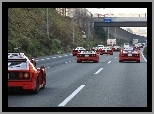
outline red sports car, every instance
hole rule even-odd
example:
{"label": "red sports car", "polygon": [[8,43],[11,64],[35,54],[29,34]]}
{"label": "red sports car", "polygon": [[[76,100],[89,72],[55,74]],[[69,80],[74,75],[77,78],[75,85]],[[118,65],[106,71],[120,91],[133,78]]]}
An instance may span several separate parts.
{"label": "red sports car", "polygon": [[140,47],[136,46],[135,47],[134,45],[133,50],[140,50]]}
{"label": "red sports car", "polygon": [[81,47],[77,47],[77,48],[72,50],[72,55],[75,56],[81,51],[86,50],[85,48]]}
{"label": "red sports car", "polygon": [[107,54],[113,55],[113,50],[109,47],[104,47],[100,49],[100,55]]}
{"label": "red sports car", "polygon": [[130,49],[124,49],[120,51],[119,56],[119,62],[128,61],[138,61],[136,62],[140,63],[140,51],[138,50],[133,50],[133,48],[128,48]]}
{"label": "red sports car", "polygon": [[80,51],[82,52],[78,53],[76,57],[77,63],[79,63],[83,61],[92,61],[98,63],[99,61],[99,56],[96,51],[90,50],[83,50],[85,51]]}
{"label": "red sports car", "polygon": [[112,49],[114,51],[120,51],[121,49],[121,47],[119,46],[113,46]]}
{"label": "red sports car", "polygon": [[20,89],[27,90],[31,90],[36,94],[38,93],[39,89],[44,88],[45,88],[46,82],[46,76],[45,67],[43,66],[36,68],[32,62],[27,58],[29,57],[24,56],[20,53],[8,53],[8,91]]}

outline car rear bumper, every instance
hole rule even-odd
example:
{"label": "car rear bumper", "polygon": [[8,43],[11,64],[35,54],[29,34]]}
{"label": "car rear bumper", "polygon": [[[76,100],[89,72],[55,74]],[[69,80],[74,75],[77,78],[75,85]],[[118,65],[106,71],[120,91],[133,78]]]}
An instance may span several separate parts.
{"label": "car rear bumper", "polygon": [[140,59],[140,57],[120,57],[119,60],[126,61],[139,61]]}
{"label": "car rear bumper", "polygon": [[36,86],[35,81],[34,82],[32,81],[26,82],[28,81],[21,81],[23,82],[19,81],[21,82],[17,81],[8,81],[8,89],[11,88],[20,88],[30,90],[35,90],[35,86],[36,88],[35,84]]}
{"label": "car rear bumper", "polygon": [[113,49],[113,51],[120,51],[120,49]]}
{"label": "car rear bumper", "polygon": [[100,54],[113,54],[113,52],[100,52]]}
{"label": "car rear bumper", "polygon": [[77,61],[97,61],[98,58],[94,57],[79,57],[78,56]]}

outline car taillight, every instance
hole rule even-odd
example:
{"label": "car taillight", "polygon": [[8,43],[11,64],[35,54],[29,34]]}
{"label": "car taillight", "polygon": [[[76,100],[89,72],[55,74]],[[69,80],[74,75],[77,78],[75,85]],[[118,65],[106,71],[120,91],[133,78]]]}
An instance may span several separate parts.
{"label": "car taillight", "polygon": [[29,73],[24,73],[24,78],[28,78],[29,77]]}
{"label": "car taillight", "polygon": [[29,76],[29,73],[25,72],[20,72],[19,74],[19,78],[29,78],[30,74]]}
{"label": "car taillight", "polygon": [[23,78],[23,73],[19,73],[19,78]]}

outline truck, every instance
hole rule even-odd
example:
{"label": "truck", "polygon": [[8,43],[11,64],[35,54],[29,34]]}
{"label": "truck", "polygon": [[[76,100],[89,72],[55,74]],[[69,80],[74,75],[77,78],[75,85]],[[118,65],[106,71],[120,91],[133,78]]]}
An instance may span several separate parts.
{"label": "truck", "polygon": [[107,39],[107,46],[115,46],[116,44],[116,39]]}
{"label": "truck", "polygon": [[129,43],[124,43],[124,49],[127,48],[129,48],[129,46],[130,48]]}
{"label": "truck", "polygon": [[133,39],[133,46],[135,46],[135,44],[138,44],[138,39]]}

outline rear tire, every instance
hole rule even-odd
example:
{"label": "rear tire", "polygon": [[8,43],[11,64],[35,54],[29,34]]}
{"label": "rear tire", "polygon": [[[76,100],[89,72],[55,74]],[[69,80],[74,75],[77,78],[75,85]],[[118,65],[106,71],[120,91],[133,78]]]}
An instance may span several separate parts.
{"label": "rear tire", "polygon": [[124,62],[121,60],[119,60],[119,62]]}
{"label": "rear tire", "polygon": [[32,92],[35,94],[37,94],[39,92],[39,88],[38,77],[36,80],[36,87],[34,91]]}
{"label": "rear tire", "polygon": [[46,73],[44,71],[43,76],[43,85],[42,89],[45,89],[46,81]]}

